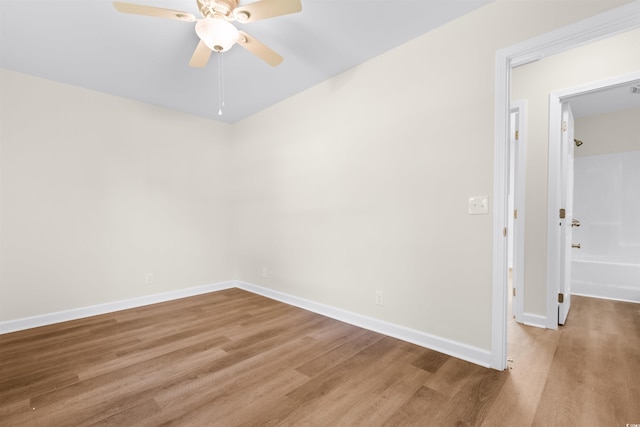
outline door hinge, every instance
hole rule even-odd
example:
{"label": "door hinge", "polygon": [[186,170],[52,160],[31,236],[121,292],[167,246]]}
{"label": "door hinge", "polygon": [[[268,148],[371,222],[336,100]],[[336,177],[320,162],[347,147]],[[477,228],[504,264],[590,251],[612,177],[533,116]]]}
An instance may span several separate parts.
{"label": "door hinge", "polygon": [[563,208],[559,210],[559,218],[561,219],[565,219],[566,215],[566,210]]}
{"label": "door hinge", "polygon": [[519,140],[519,130],[516,130],[515,133],[515,140]]}
{"label": "door hinge", "polygon": [[516,208],[514,211],[514,219],[517,219],[518,217],[518,211]]}
{"label": "door hinge", "polygon": [[513,293],[513,297],[517,296],[516,295],[516,288],[513,288],[512,293]]}
{"label": "door hinge", "polygon": [[562,293],[558,293],[558,303],[563,303],[564,301],[564,294]]}
{"label": "door hinge", "polygon": [[504,227],[503,230],[503,236],[506,237],[507,235],[507,227]]}
{"label": "door hinge", "polygon": [[561,128],[563,132],[567,131],[567,122],[565,121],[563,121],[561,127]]}

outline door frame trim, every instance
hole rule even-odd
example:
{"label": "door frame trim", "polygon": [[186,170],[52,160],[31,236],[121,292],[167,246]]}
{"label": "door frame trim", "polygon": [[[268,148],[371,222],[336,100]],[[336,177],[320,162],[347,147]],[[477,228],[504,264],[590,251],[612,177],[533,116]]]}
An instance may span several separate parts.
{"label": "door frame trim", "polygon": [[507,368],[507,291],[508,287],[507,260],[507,240],[502,232],[507,226],[509,163],[509,147],[510,91],[511,69],[542,58],[611,36],[635,29],[640,27],[640,1],[636,0],[628,4],[506,48],[496,51],[494,87],[495,94],[494,135],[493,238],[492,333],[491,347],[492,361],[491,365],[494,369],[503,370]]}

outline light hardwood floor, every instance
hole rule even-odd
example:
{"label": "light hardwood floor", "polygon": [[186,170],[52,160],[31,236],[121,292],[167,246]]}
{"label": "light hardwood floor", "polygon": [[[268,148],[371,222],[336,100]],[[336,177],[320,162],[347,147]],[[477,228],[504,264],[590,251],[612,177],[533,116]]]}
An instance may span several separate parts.
{"label": "light hardwood floor", "polygon": [[509,328],[511,368],[503,372],[483,368],[442,354],[346,324],[237,289],[233,289],[0,336],[0,426],[59,426],[104,425],[256,426],[261,425],[304,426],[404,426],[476,425],[495,426],[618,426],[640,422],[640,304],[574,297],[568,324],[555,332],[513,324]]}

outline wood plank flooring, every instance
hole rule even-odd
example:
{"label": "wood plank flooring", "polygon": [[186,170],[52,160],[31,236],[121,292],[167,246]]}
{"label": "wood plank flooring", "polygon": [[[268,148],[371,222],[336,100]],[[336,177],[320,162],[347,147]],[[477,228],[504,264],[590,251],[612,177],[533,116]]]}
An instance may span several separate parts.
{"label": "wood plank flooring", "polygon": [[567,325],[556,332],[514,324],[509,325],[510,369],[501,373],[237,289],[233,289],[4,335],[0,335],[0,426],[85,426],[89,425],[138,426],[174,425],[179,426],[449,426],[624,426],[628,423],[640,423],[640,304],[575,297]]}

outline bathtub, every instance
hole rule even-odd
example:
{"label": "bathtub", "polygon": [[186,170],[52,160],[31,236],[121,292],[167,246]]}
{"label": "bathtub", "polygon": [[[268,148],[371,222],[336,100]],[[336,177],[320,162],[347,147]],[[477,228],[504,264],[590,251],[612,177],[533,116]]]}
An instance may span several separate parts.
{"label": "bathtub", "polygon": [[611,299],[640,302],[640,150],[575,157],[574,163],[574,196],[573,217],[580,220],[581,226],[572,229],[572,241],[581,244],[581,249],[572,250],[571,273],[571,293]]}
{"label": "bathtub", "polygon": [[640,264],[627,263],[599,260],[572,259],[571,264],[571,294],[627,301],[640,302]]}

